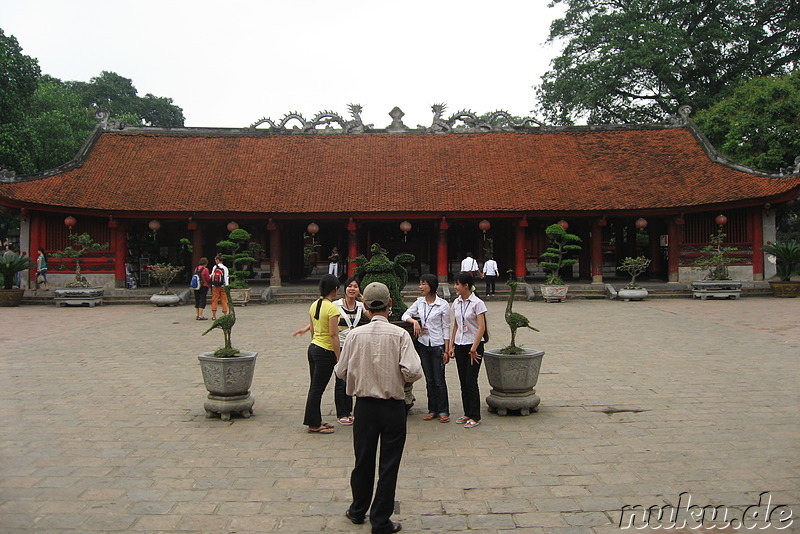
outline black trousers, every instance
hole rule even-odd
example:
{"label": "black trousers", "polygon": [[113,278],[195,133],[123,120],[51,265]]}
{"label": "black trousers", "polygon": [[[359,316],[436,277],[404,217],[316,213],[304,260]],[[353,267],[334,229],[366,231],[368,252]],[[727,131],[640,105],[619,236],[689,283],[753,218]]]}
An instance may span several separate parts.
{"label": "black trousers", "polygon": [[497,276],[486,275],[484,279],[485,280],[486,292],[487,295],[494,294],[496,290],[496,282]]}
{"label": "black trousers", "polygon": [[[406,438],[406,417],[404,400],[358,397],[355,406],[353,433],[353,442],[355,457],[355,465],[351,475],[351,486],[353,501],[349,509],[351,517],[365,517],[368,509],[372,532],[391,532],[392,527],[391,516],[393,510],[398,472]],[[373,488],[375,476],[376,456],[380,442],[380,455],[378,465],[378,480],[373,499]]]}
{"label": "black trousers", "polygon": [[335,353],[311,343],[308,348],[308,358],[310,374],[310,384],[307,397],[303,424],[314,428],[319,427],[322,421],[321,410],[321,400],[324,392],[331,378],[336,361]]}
{"label": "black trousers", "polygon": [[[464,409],[464,413],[467,417],[476,421],[480,421],[481,417],[481,402],[478,383],[478,379],[481,366],[482,359],[475,363],[471,363],[469,352],[471,345],[459,345],[455,344],[454,349],[461,391],[462,402]],[[485,343],[481,342],[478,347],[478,354],[483,355]]]}
{"label": "black trousers", "polygon": [[207,298],[209,287],[205,286],[201,286],[200,288],[194,291],[195,301],[195,308],[204,309],[207,305]]}

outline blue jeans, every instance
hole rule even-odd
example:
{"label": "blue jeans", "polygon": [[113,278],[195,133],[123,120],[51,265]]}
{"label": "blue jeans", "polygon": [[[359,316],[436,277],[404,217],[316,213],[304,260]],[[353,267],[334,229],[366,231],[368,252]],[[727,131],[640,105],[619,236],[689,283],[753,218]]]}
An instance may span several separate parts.
{"label": "blue jeans", "polygon": [[444,346],[425,346],[415,341],[415,347],[420,357],[421,363],[425,377],[428,401],[428,413],[435,414],[440,416],[444,415],[449,416],[449,405],[448,392],[445,377],[445,367],[443,360]]}

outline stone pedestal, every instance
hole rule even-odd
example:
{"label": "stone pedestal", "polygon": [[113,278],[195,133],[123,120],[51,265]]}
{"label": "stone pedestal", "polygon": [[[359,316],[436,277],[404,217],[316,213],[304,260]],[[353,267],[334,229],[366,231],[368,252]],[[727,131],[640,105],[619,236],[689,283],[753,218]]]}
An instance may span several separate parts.
{"label": "stone pedestal", "polygon": [[175,294],[169,294],[165,295],[159,294],[155,294],[150,298],[150,302],[160,307],[167,306],[173,306],[178,305],[180,301],[180,297]]}
{"label": "stone pedestal", "polygon": [[489,383],[492,387],[490,394],[486,399],[489,411],[505,417],[509,410],[519,410],[521,415],[527,415],[536,410],[541,400],[535,393],[534,387],[537,382],[544,351],[532,351],[524,354],[512,355],[501,354],[495,350],[485,350],[483,357]]}
{"label": "stone pedestal", "polygon": [[229,358],[215,357],[213,352],[204,353],[198,356],[206,388],[209,393],[204,405],[206,417],[210,418],[217,414],[224,420],[229,420],[232,413],[237,413],[248,419],[253,413],[252,408],[254,401],[249,392],[253,377],[257,352],[241,351],[240,356]]}
{"label": "stone pedestal", "polygon": [[103,291],[103,287],[95,287],[79,288],[70,288],[56,289],[54,292],[54,300],[59,307],[69,305],[77,306],[85,304],[92,307],[98,304],[102,305]]}

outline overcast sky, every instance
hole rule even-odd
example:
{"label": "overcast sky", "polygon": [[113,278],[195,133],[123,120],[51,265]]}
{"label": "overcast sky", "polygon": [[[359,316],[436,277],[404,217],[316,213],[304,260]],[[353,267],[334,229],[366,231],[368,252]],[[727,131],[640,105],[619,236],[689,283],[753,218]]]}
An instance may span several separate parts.
{"label": "overcast sky", "polygon": [[560,49],[545,44],[551,21],[562,13],[562,8],[547,8],[548,0],[448,0],[442,1],[258,0],[172,0],[124,2],[117,0],[0,0],[0,28],[17,38],[24,53],[38,59],[42,72],[61,79],[87,81],[105,69],[131,79],[141,96],[147,93],[170,98],[183,109],[187,126],[244,127],[264,116],[277,120],[290,111],[298,111],[308,119],[321,110],[332,110],[347,117],[347,103],[361,103],[363,121],[383,128],[391,122],[388,113],[396,105],[404,111],[406,126],[431,124],[431,104],[445,102],[448,106],[446,116],[462,108],[481,113],[502,108],[516,115],[529,116],[536,103],[533,88]]}

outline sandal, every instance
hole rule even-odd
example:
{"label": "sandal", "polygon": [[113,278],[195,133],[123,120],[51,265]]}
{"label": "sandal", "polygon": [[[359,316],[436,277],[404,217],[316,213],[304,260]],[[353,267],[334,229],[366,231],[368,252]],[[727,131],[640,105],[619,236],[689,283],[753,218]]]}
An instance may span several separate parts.
{"label": "sandal", "polygon": [[428,421],[429,421],[435,418],[435,414],[431,413],[429,413],[422,417],[423,420]]}
{"label": "sandal", "polygon": [[354,417],[352,416],[346,416],[338,419],[339,424],[342,425],[346,426],[348,425],[352,425],[354,421]]}
{"label": "sandal", "polygon": [[470,420],[469,419],[467,416],[461,416],[463,417],[459,417],[455,422],[458,424],[463,424]]}
{"label": "sandal", "polygon": [[330,429],[336,428],[332,424],[325,422],[321,422],[320,428],[321,427],[322,427]]}
{"label": "sandal", "polygon": [[470,419],[463,425],[465,429],[466,428],[473,428],[479,425],[481,421],[476,421],[472,419]]}
{"label": "sandal", "polygon": [[315,429],[309,428],[308,429],[308,433],[330,434],[334,433],[334,429],[327,427],[323,426],[319,426],[321,427]]}
{"label": "sandal", "polygon": [[439,418],[439,422],[442,423],[446,423],[450,422],[450,420],[449,416],[445,415],[440,415]]}

